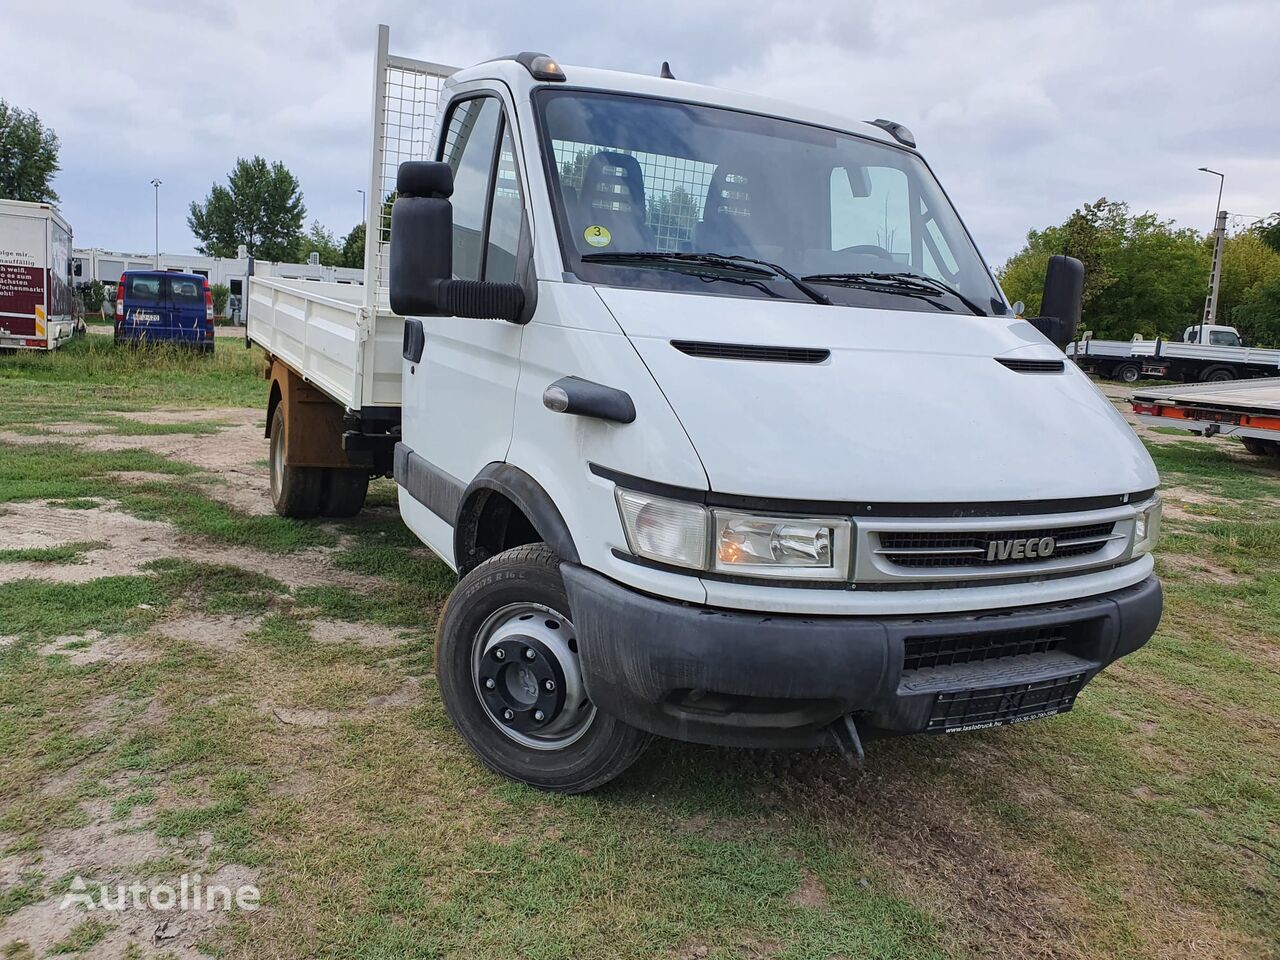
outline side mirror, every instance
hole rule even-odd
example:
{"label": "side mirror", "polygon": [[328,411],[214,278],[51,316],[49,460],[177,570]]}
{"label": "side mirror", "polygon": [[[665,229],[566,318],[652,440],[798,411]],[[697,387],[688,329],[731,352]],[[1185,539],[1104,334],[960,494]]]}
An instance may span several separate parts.
{"label": "side mirror", "polygon": [[524,310],[524,290],[517,284],[453,279],[452,272],[453,229],[450,197],[453,191],[452,169],[443,162],[417,161],[400,164],[397,176],[397,196],[392,209],[389,274],[390,305],[393,312],[402,316],[449,316],[520,321]]}
{"label": "side mirror", "polygon": [[1028,319],[1031,324],[1062,350],[1073,341],[1081,318],[1084,268],[1080,260],[1066,256],[1057,255],[1050,257],[1042,295],[1041,316]]}

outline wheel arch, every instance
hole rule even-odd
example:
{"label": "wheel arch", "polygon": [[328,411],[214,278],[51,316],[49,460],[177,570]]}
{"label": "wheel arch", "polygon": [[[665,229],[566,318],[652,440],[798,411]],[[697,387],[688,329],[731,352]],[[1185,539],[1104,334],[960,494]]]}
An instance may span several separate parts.
{"label": "wheel arch", "polygon": [[273,418],[276,410],[282,399],[282,390],[278,378],[273,378],[266,411],[266,424],[264,434],[265,437],[270,438]]}
{"label": "wheel arch", "polygon": [[495,462],[484,467],[463,493],[454,527],[454,556],[459,575],[464,575],[490,557],[510,548],[536,542],[546,543],[562,560],[573,563],[579,562],[576,546],[560,511],[550,496],[537,481],[524,471],[510,464]]}

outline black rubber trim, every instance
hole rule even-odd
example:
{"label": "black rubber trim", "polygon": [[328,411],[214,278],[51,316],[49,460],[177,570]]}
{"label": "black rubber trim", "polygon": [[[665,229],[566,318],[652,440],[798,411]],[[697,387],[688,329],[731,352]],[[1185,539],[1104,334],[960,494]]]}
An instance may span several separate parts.
{"label": "black rubber trim", "polygon": [[888,502],[818,501],[754,497],[688,488],[640,478],[590,462],[589,469],[595,475],[629,489],[684,501],[737,509],[807,515],[820,515],[858,518],[863,517],[999,517],[1078,512],[1141,503],[1155,494],[1155,488],[1129,494],[1066,499],[989,502],[899,503]]}
{"label": "black rubber trim", "polygon": [[396,483],[407,491],[412,497],[450,525],[454,525],[466,488],[461,481],[427,461],[402,442],[397,442],[394,452],[393,475]]}
{"label": "black rubber trim", "polygon": [[564,561],[577,564],[580,558],[566,522],[550,496],[530,475],[510,463],[494,462],[485,466],[460,496],[458,507],[448,520],[455,528],[455,559],[461,569],[465,567],[472,552],[467,540],[473,532],[474,521],[480,511],[486,491],[497,492],[509,499],[528,519],[541,539]]}
{"label": "black rubber trim", "polygon": [[671,340],[671,345],[681,352],[697,358],[796,364],[820,364],[828,360],[831,354],[829,349],[823,348],[776,346],[681,340]]}
{"label": "black rubber trim", "polygon": [[1013,371],[1023,373],[1059,373],[1065,370],[1065,360],[1042,359],[1002,358],[997,357],[995,361]]}

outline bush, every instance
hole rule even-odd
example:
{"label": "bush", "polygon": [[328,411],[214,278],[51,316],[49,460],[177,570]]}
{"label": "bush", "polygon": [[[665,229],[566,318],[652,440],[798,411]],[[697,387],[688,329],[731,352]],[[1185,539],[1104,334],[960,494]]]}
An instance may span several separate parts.
{"label": "bush", "polygon": [[94,279],[80,286],[78,291],[84,312],[90,314],[101,313],[103,309],[103,302],[106,296],[106,289],[101,281]]}
{"label": "bush", "polygon": [[230,295],[230,289],[226,284],[213,284],[210,289],[213,305],[214,314],[218,317],[225,317],[226,310]]}

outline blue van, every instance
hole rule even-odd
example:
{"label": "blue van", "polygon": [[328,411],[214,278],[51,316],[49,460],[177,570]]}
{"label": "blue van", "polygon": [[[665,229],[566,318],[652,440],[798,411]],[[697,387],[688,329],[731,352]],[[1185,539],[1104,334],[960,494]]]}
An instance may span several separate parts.
{"label": "blue van", "polygon": [[120,343],[173,343],[186,345],[205,353],[212,353],[214,346],[213,308],[210,288],[206,278],[197,274],[155,271],[127,271],[121,275],[117,293],[115,319],[115,342]]}

